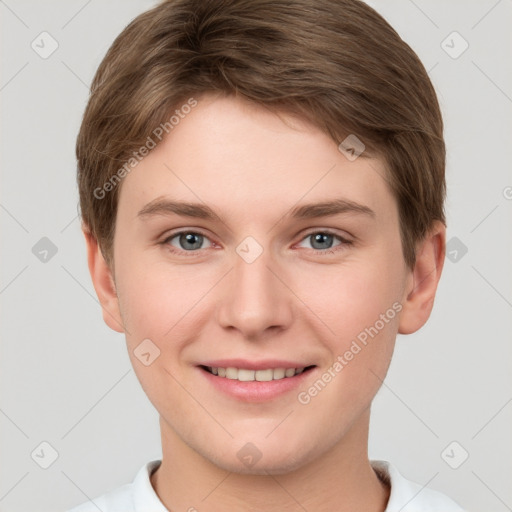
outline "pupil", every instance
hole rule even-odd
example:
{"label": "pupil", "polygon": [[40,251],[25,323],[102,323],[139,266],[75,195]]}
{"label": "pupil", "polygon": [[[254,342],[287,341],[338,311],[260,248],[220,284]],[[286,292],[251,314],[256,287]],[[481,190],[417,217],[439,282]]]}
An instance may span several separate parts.
{"label": "pupil", "polygon": [[180,236],[180,245],[185,249],[196,249],[201,247],[203,237],[201,235],[192,233],[188,233]]}
{"label": "pupil", "polygon": [[[332,237],[334,236],[326,233],[319,233],[314,235],[313,240],[312,246],[316,249],[321,249],[330,248],[332,244]],[[327,246],[322,246],[322,244],[327,244]],[[319,244],[321,246],[316,246]]]}

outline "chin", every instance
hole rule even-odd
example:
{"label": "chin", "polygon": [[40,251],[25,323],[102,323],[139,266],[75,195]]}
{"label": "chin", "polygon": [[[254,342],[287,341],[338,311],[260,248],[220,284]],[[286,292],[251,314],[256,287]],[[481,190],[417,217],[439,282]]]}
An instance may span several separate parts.
{"label": "chin", "polygon": [[269,446],[267,441],[267,446],[259,450],[251,443],[247,443],[240,448],[239,447],[233,455],[232,449],[222,454],[203,454],[215,465],[223,470],[238,474],[247,475],[278,475],[287,474],[299,469],[313,460],[320,455],[313,446],[309,452],[304,446],[304,443],[300,443],[297,447],[284,449],[281,443],[281,450],[273,446]]}

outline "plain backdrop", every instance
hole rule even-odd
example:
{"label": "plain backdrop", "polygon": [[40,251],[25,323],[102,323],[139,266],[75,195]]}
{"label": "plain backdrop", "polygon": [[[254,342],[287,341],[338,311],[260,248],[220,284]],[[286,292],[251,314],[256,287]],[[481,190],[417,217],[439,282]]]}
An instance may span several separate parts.
{"label": "plain backdrop", "polygon": [[[2,242],[0,273],[1,328],[0,391],[0,512],[60,511],[130,481],[143,464],[160,456],[158,418],[132,371],[122,335],[110,331],[104,324],[87,269],[85,247],[77,214],[74,144],[94,72],[115,37],[131,19],[156,3],[149,0],[52,0],[0,0],[1,32],[1,179],[0,218]],[[418,334],[399,337],[388,377],[374,401],[369,456],[392,461],[406,477],[448,494],[470,511],[501,512],[512,510],[512,388],[511,383],[512,233],[512,65],[512,1],[383,0],[371,2],[420,56],[438,92],[446,126],[448,199],[447,203],[449,252],[431,320]]]}

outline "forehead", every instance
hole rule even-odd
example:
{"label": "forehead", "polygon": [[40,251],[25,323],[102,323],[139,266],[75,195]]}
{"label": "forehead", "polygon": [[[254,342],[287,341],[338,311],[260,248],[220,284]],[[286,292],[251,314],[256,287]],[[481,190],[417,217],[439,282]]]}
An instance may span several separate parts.
{"label": "forehead", "polygon": [[200,202],[235,215],[263,217],[298,204],[342,198],[364,204],[375,211],[393,208],[394,202],[385,179],[386,171],[383,163],[380,159],[359,157],[351,161],[339,149],[333,140],[313,125],[285,114],[277,114],[263,107],[232,97],[205,96],[198,99],[195,107],[180,115],[178,121],[158,146],[154,149],[124,178],[120,193],[119,210],[128,211],[132,217],[149,202],[165,196],[192,202]]}

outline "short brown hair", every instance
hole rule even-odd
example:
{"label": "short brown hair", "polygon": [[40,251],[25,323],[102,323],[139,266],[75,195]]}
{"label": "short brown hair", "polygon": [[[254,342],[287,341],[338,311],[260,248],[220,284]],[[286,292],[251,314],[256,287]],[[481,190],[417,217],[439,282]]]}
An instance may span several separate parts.
{"label": "short brown hair", "polygon": [[425,68],[415,53],[377,12],[360,0],[167,0],[134,19],[115,40],[97,70],[77,141],[78,180],[83,227],[96,238],[108,263],[113,264],[112,250],[120,185],[104,188],[105,184],[121,176],[120,169],[147,140],[156,127],[165,124],[173,111],[189,98],[211,92],[242,97],[278,112],[289,112],[314,123],[338,144],[350,133],[363,141],[367,149],[362,155],[375,153],[386,163],[390,187],[397,201],[404,258],[410,268],[415,264],[415,244],[423,239],[435,220],[445,221],[444,210],[445,186],[445,149],[442,118],[436,95]]}

